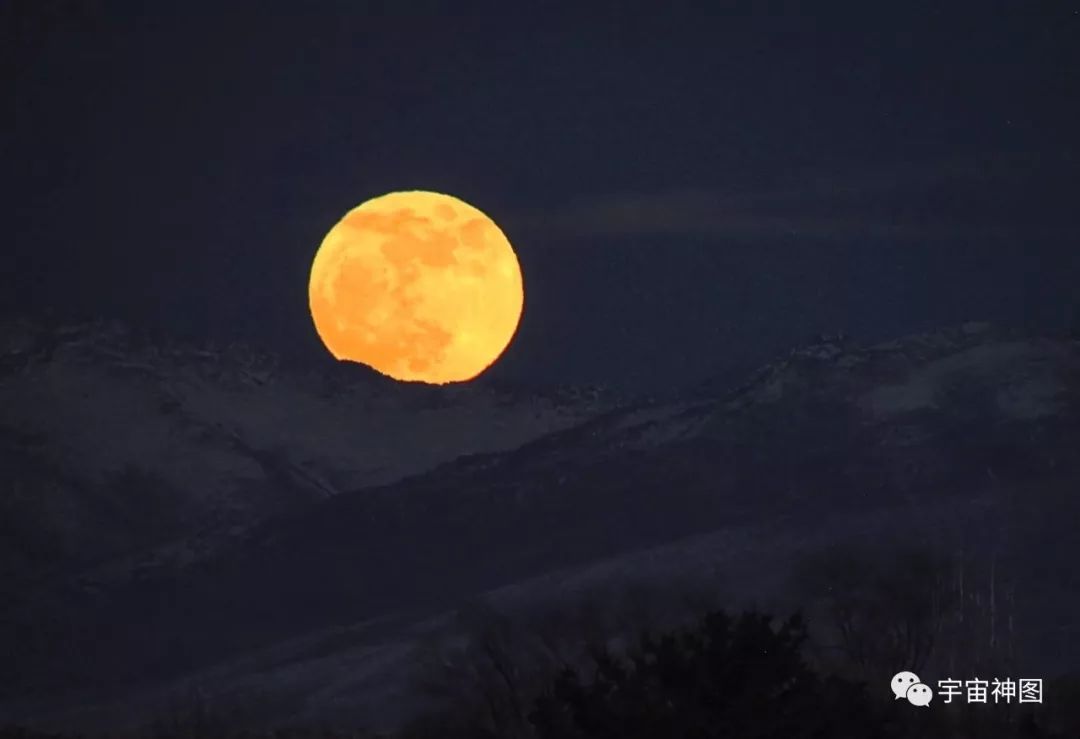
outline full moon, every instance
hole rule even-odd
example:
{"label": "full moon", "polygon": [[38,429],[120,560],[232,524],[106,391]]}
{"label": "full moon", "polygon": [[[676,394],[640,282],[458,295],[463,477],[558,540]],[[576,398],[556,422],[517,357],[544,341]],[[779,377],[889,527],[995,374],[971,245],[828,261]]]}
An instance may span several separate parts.
{"label": "full moon", "polygon": [[523,308],[523,281],[519,264],[507,237],[489,217],[473,206],[449,195],[424,191],[395,192],[371,199],[348,212],[325,236],[313,260],[309,284],[309,305],[316,332],[336,359],[361,363],[398,380],[443,384],[471,380],[492,365],[508,346],[517,328]]}

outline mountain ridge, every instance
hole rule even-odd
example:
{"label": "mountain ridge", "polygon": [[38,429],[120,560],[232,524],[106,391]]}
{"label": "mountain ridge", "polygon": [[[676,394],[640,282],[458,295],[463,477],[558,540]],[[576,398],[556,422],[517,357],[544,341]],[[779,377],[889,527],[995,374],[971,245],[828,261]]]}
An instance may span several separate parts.
{"label": "mountain ridge", "polygon": [[577,423],[616,402],[604,389],[557,387],[546,393],[491,386],[435,387],[397,383],[359,365],[332,362],[302,371],[282,365],[277,356],[245,344],[209,345],[155,342],[117,322],[100,321],[71,325],[55,325],[15,318],[0,326],[0,456],[11,475],[14,490],[0,502],[8,545],[0,538],[10,591],[38,579],[133,553],[128,542],[147,552],[203,537],[207,546],[269,514],[307,505],[351,488],[392,481],[474,450],[511,448],[536,435]]}
{"label": "mountain ridge", "polygon": [[[35,675],[48,676],[59,693],[87,685],[158,684],[285,643],[399,613],[435,615],[466,599],[515,587],[525,594],[550,575],[614,563],[602,577],[628,577],[634,562],[659,558],[655,576],[681,571],[689,550],[697,568],[738,570],[741,583],[779,583],[783,568],[829,541],[855,538],[873,520],[881,541],[913,539],[933,546],[974,548],[1019,571],[1033,568],[1036,545],[1080,550],[1068,522],[1080,516],[1080,503],[1064,491],[1080,487],[1080,341],[1063,337],[1030,335],[969,324],[864,347],[847,339],[815,342],[764,366],[738,387],[703,398],[688,392],[684,400],[636,403],[604,411],[501,452],[471,453],[388,483],[353,489],[293,511],[281,511],[231,538],[210,556],[190,566],[149,568],[135,578],[83,579],[9,617],[39,632],[32,641],[45,647],[23,660],[25,679],[5,688],[15,697]],[[51,601],[80,611],[79,629],[97,635],[87,649],[87,667],[63,666],[53,644],[79,638],[49,616]],[[758,559],[730,542],[756,540],[750,532],[770,530],[799,544]],[[1064,602],[1080,602],[1080,593],[1058,575],[1031,571],[1026,586],[1064,592]],[[1045,614],[1018,614],[1035,655],[1054,656],[1038,638]]]}

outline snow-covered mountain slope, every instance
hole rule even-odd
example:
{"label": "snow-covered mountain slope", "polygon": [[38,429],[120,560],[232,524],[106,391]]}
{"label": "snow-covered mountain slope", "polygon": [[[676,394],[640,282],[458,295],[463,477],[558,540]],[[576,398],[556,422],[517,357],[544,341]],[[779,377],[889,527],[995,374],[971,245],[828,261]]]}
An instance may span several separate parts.
{"label": "snow-covered mountain slope", "polygon": [[[837,338],[799,349],[763,368],[733,392],[613,410],[508,451],[463,457],[397,483],[335,496],[240,534],[213,558],[182,570],[147,571],[139,581],[82,581],[8,617],[24,631],[15,652],[21,677],[6,687],[14,695],[46,685],[55,693],[111,684],[114,697],[130,686],[170,680],[322,635],[395,614],[437,614],[483,592],[525,602],[643,572],[662,579],[690,571],[737,573],[734,583],[761,588],[783,580],[794,561],[835,541],[868,536],[881,542],[910,540],[934,548],[968,547],[970,557],[989,556],[1022,573],[1028,634],[1051,633],[1037,604],[1049,594],[1080,607],[1074,572],[1060,567],[1031,568],[1048,551],[1059,562],[1076,558],[1080,483],[1080,341],[1015,335],[972,324],[867,347]],[[401,631],[383,643],[365,638],[336,654],[330,646],[319,660],[285,657],[281,675],[304,676],[292,689],[353,685],[342,671],[354,664],[357,676],[380,673],[367,658],[400,648]],[[75,665],[59,645],[82,643],[90,633]],[[76,623],[55,613],[61,604],[80,613]],[[1061,659],[1060,648],[1032,643],[1031,648]],[[258,681],[248,672],[229,680]],[[315,708],[319,696],[299,696]]]}
{"label": "snow-covered mountain slope", "polygon": [[241,345],[221,347],[169,346],[137,340],[120,325],[102,323],[48,329],[28,321],[13,321],[0,328],[0,453],[7,485],[0,501],[0,567],[8,588],[52,570],[87,564],[180,540],[189,549],[196,533],[206,536],[249,524],[264,515],[332,496],[339,491],[384,484],[421,472],[465,454],[512,449],[545,433],[577,424],[610,406],[600,391],[567,389],[547,394],[501,391],[484,384],[437,387],[396,383],[354,364],[322,371],[298,372],[283,368],[275,357]]}

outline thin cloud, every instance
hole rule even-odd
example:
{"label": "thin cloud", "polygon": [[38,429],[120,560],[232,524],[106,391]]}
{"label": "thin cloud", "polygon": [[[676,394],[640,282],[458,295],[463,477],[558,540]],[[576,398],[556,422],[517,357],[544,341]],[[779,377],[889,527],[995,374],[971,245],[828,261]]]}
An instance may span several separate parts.
{"label": "thin cloud", "polygon": [[984,222],[975,223],[946,211],[917,215],[903,212],[903,205],[941,188],[963,191],[974,183],[995,182],[1007,186],[1033,167],[1030,159],[1010,156],[990,159],[900,165],[885,169],[826,176],[806,176],[767,190],[737,193],[698,189],[687,189],[648,193],[625,193],[573,202],[556,209],[515,214],[512,220],[516,227],[541,232],[565,240],[602,237],[648,236],[690,236],[739,239],[798,236],[831,239],[866,237],[917,239],[963,236],[988,237],[1001,232],[1002,223]]}

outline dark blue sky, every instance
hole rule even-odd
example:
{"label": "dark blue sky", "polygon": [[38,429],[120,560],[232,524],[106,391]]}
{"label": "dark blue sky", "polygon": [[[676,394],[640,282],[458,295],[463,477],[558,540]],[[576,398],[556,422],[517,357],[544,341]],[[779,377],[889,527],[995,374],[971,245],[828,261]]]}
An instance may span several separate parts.
{"label": "dark blue sky", "polygon": [[445,190],[474,203],[500,222],[520,254],[528,301],[518,337],[492,375],[512,380],[605,382],[650,390],[691,382],[718,368],[753,365],[816,332],[841,330],[869,340],[975,318],[1064,328],[1080,279],[1080,2],[909,3],[889,11],[865,3],[686,3],[681,13],[658,3],[158,3],[18,0],[5,10],[6,79],[14,85],[15,125],[5,124],[14,283],[4,292],[4,311],[126,318],[178,336],[235,336],[314,360],[323,356],[306,312],[306,270],[323,233],[348,209],[371,196],[402,188]]}

